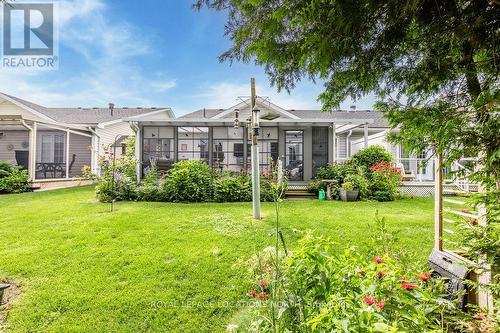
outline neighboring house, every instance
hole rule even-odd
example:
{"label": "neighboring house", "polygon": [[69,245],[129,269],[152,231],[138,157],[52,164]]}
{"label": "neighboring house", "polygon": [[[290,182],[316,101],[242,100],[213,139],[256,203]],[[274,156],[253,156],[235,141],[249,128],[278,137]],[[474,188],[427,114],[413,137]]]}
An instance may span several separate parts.
{"label": "neighboring house", "polygon": [[[322,112],[318,110],[286,110],[265,99],[257,98],[256,106],[260,111],[260,120],[261,130],[259,140],[260,167],[262,171],[268,170],[274,161],[281,157],[290,183],[303,184],[314,177],[318,168],[332,162],[341,162],[348,158],[361,148],[374,144],[384,145],[401,164],[405,164],[409,173],[412,166],[415,166],[414,175],[418,172],[412,158],[403,159],[400,147],[392,145],[385,140],[390,127],[381,113],[372,111],[350,111]],[[238,104],[226,109],[202,109],[174,119],[145,116],[138,119],[127,119],[137,131],[136,142],[136,155],[142,162],[142,169],[138,170],[140,175],[154,160],[161,170],[167,170],[174,162],[182,160],[203,160],[212,166],[225,170],[240,171],[250,167],[250,141],[247,120],[250,116],[250,100],[245,100]],[[239,112],[240,128],[234,128],[235,110]],[[428,176],[429,181],[433,178],[432,171]]]}
{"label": "neighboring house", "polygon": [[144,116],[150,117],[159,116],[166,119],[174,117],[171,108],[114,108],[112,112],[110,108],[49,108],[6,94],[0,93],[0,160],[5,160],[24,167],[28,170],[33,181],[78,179],[81,175],[81,169],[85,166],[90,166],[95,173],[98,165],[98,158],[117,145],[116,151],[119,156],[122,152],[122,144],[127,137],[134,133],[129,124],[123,121],[124,118],[133,119],[139,119]]}

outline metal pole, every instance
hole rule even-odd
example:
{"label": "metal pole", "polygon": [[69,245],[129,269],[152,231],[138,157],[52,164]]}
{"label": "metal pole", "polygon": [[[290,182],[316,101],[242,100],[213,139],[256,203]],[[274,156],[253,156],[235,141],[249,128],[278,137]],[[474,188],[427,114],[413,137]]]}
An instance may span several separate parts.
{"label": "metal pole", "polygon": [[369,144],[368,135],[369,135],[368,132],[368,124],[365,124],[364,127],[364,148],[367,148]]}
{"label": "metal pole", "polygon": [[252,121],[252,147],[251,151],[252,165],[252,190],[253,212],[253,216],[256,220],[261,218],[260,207],[260,182],[259,159],[258,137],[259,133],[259,111],[255,109],[256,98],[255,83],[255,79],[251,77],[251,99]]}

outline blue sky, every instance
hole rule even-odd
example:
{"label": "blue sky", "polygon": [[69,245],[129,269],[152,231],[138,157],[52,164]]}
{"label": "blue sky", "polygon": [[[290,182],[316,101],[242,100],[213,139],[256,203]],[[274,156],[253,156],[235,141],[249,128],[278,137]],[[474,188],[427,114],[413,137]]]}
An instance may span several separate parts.
{"label": "blue sky", "polygon": [[[0,91],[12,94],[46,106],[103,106],[112,101],[118,106],[171,106],[176,114],[182,114],[201,108],[225,108],[237,103],[236,97],[249,94],[250,77],[256,77],[258,95],[270,97],[272,101],[285,108],[320,108],[317,98],[323,87],[305,80],[289,95],[285,92],[278,94],[275,87],[270,87],[269,82],[262,68],[250,64],[236,63],[219,63],[218,56],[230,46],[230,40],[222,34],[226,18],[224,13],[206,10],[199,12],[193,10],[191,5],[194,0],[150,0],[146,1],[64,0],[58,2],[59,48],[59,69],[54,71],[25,72],[0,70]],[[373,97],[368,97],[355,103],[358,109],[372,108]],[[347,109],[353,101],[346,101],[342,107]]]}

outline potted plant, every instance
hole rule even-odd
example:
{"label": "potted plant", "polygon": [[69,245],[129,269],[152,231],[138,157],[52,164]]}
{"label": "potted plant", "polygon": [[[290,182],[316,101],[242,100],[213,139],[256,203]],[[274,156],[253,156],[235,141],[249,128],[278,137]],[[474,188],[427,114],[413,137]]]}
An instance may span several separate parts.
{"label": "potted plant", "polygon": [[356,201],[359,195],[359,190],[354,188],[353,183],[349,182],[345,182],[341,185],[340,196],[341,200],[347,202],[352,201]]}

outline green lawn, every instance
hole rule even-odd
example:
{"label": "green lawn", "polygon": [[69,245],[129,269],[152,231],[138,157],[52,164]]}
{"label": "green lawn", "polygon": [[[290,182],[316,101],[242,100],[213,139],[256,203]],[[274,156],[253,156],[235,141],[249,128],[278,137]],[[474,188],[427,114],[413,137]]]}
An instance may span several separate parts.
{"label": "green lawn", "polygon": [[[0,280],[14,281],[21,286],[21,296],[17,298],[7,318],[7,331],[18,332],[36,331],[51,332],[127,332],[150,331],[173,332],[211,332],[224,331],[229,320],[239,309],[231,304],[244,299],[249,287],[242,271],[233,266],[241,258],[245,259],[273,242],[272,204],[263,204],[263,211],[266,216],[262,221],[251,222],[251,203],[221,204],[183,204],[131,202],[116,203],[114,213],[109,212],[109,205],[96,202],[91,186],[57,191],[0,196]],[[352,203],[307,201],[291,201],[283,203],[282,222],[287,245],[292,249],[303,230],[312,229],[318,234],[329,235],[343,246],[354,245],[363,246],[369,240],[376,210],[384,217],[392,230],[400,230],[399,241],[424,260],[432,247],[432,199],[406,199],[391,203],[361,202]]]}

